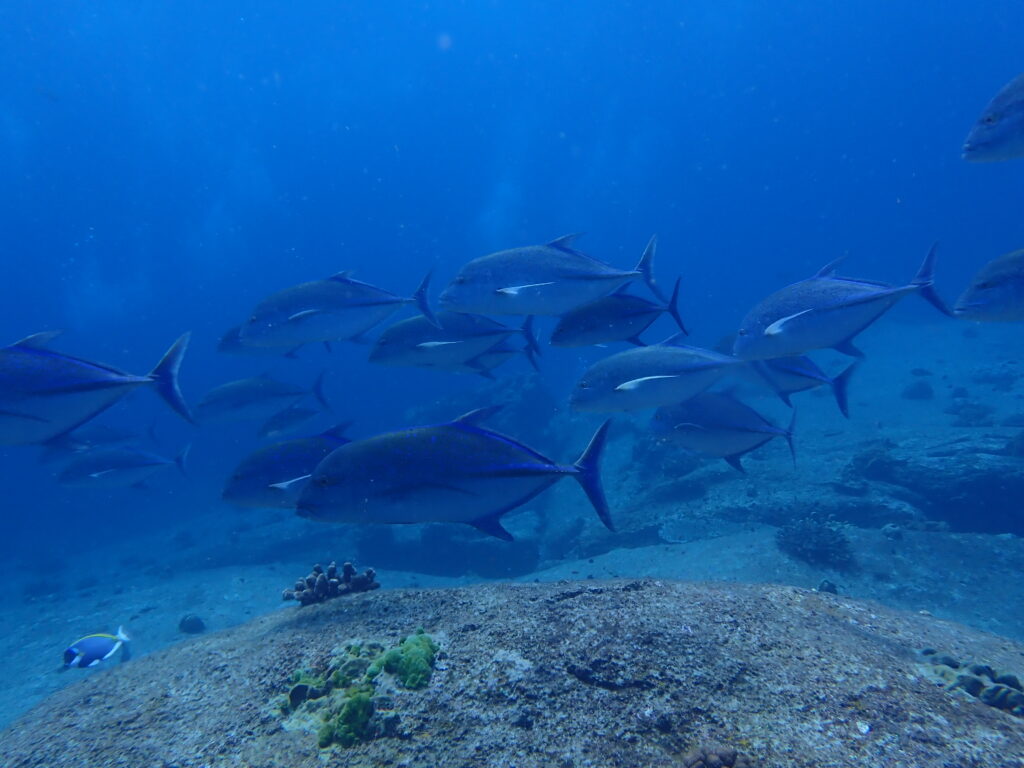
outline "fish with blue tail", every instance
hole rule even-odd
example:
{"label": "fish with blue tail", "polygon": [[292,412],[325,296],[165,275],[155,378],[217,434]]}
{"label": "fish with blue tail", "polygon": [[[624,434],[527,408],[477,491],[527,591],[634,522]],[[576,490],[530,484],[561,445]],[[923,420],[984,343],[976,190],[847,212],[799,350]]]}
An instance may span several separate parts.
{"label": "fish with blue tail", "polygon": [[242,459],[228,478],[222,494],[224,500],[236,505],[245,507],[294,509],[302,490],[319,463],[333,451],[351,441],[345,435],[350,423],[343,423],[317,435],[278,442],[258,449]]}
{"label": "fish with blue tail", "polygon": [[990,162],[1024,158],[1024,73],[1016,77],[999,90],[983,111],[971,129],[963,145],[962,159],[973,162]]}
{"label": "fish with blue tail", "polygon": [[830,387],[840,412],[844,417],[849,418],[848,389],[849,382],[859,365],[859,361],[854,362],[835,377],[828,376],[812,359],[803,356],[751,361],[751,366],[755,369],[758,379],[766,381],[772,389],[788,406],[792,406],[790,395],[823,386]]}
{"label": "fish with blue tail", "polygon": [[507,541],[513,538],[501,523],[501,517],[526,503],[563,478],[572,476],[582,487],[606,528],[614,530],[600,479],[599,461],[607,436],[609,421],[599,428],[578,460],[572,465],[559,464],[510,437],[489,430],[481,424],[500,407],[489,407],[465,414],[451,423],[411,428],[348,443],[331,453],[317,466],[301,494],[297,506],[298,515],[314,521],[371,524],[404,524],[434,522],[455,522],[471,525],[481,532]]}
{"label": "fish with blue tail", "polygon": [[895,286],[885,283],[838,276],[836,272],[839,260],[832,262],[810,278],[790,285],[772,294],[752,309],[744,319],[735,339],[733,354],[744,359],[761,359],[797,356],[811,350],[831,348],[844,354],[859,357],[864,355],[853,343],[854,338],[877,320],[903,297],[916,292],[947,316],[953,315],[934,289],[934,270],[936,249],[933,245],[912,282],[904,286]]}
{"label": "fish with blue tail", "polygon": [[653,273],[654,239],[645,250],[636,268],[630,271],[617,269],[573,248],[572,243],[576,235],[566,235],[543,245],[521,247],[498,252],[474,259],[465,265],[441,294],[440,303],[443,308],[455,312],[495,315],[561,315],[581,305],[593,301],[638,278],[642,278],[658,298],[665,301],[655,283]]}
{"label": "fish with blue tail", "polygon": [[175,341],[149,374],[133,375],[109,366],[51,350],[48,345],[58,333],[46,332],[30,336],[0,350],[0,445],[38,444],[50,442],[77,429],[139,387],[152,386],[174,411],[191,423],[193,417],[179,389],[178,377],[181,363],[188,345],[189,333]]}
{"label": "fish with blue tail", "polygon": [[970,284],[958,299],[953,310],[956,316],[963,319],[982,322],[1024,322],[1024,249],[1008,253],[987,263],[973,278]]}
{"label": "fish with blue tail", "polygon": [[172,459],[136,447],[120,446],[108,448],[98,448],[87,452],[70,461],[58,475],[57,479],[60,484],[71,487],[90,488],[109,488],[142,487],[153,474],[169,467],[177,467],[182,474],[187,475],[186,462],[189,446]]}
{"label": "fish with blue tail", "polygon": [[697,452],[721,458],[740,472],[745,472],[741,462],[742,457],[778,436],[786,440],[795,464],[793,437],[796,416],[795,410],[787,428],[778,427],[756,411],[727,393],[703,392],[680,404],[658,408],[652,420],[652,429],[656,434],[669,438],[676,444]]}
{"label": "fish with blue tail", "polygon": [[629,349],[599,360],[584,373],[577,383],[571,395],[571,405],[574,410],[594,412],[611,412],[655,408],[683,401],[713,386],[725,375],[744,365],[743,361],[718,352],[682,344],[682,334],[678,334],[659,344]]}
{"label": "fish with blue tail", "polygon": [[66,648],[63,653],[63,664],[58,671],[64,671],[74,668],[84,669],[98,667],[102,662],[111,658],[120,651],[120,659],[122,663],[130,659],[129,643],[130,639],[121,626],[114,635],[102,633],[87,635],[78,639]]}
{"label": "fish with blue tail", "polygon": [[351,272],[341,272],[327,279],[303,283],[280,291],[266,298],[256,306],[248,320],[239,327],[238,339],[243,346],[293,348],[309,343],[351,340],[360,341],[365,333],[385,320],[405,305],[415,304],[423,315],[433,322],[434,316],[427,299],[430,274],[425,277],[412,297],[402,297],[351,277]]}

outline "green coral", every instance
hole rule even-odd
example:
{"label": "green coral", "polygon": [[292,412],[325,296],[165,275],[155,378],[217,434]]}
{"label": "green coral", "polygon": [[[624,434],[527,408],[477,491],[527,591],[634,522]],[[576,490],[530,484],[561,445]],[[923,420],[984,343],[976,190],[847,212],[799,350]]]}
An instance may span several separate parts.
{"label": "green coral", "polygon": [[430,636],[419,630],[416,634],[408,636],[396,647],[391,649],[383,656],[382,665],[384,671],[395,676],[404,688],[415,689],[426,687],[431,678],[439,648]]}

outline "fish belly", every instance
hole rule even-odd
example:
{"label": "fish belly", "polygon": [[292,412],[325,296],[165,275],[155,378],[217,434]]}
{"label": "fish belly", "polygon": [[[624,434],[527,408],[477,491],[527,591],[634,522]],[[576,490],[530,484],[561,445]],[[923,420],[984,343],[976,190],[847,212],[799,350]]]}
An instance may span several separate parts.
{"label": "fish belly", "polygon": [[137,385],[133,384],[85,391],[13,398],[8,400],[0,399],[0,445],[14,445],[44,443],[81,425],[111,406]]}

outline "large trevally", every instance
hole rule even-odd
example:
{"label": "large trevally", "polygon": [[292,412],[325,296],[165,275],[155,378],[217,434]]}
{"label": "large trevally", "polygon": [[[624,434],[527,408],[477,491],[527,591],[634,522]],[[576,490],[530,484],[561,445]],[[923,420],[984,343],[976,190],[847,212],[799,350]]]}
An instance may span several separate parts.
{"label": "large trevally", "polygon": [[434,318],[426,296],[430,276],[425,277],[412,298],[401,297],[366,283],[353,279],[348,272],[341,272],[327,279],[303,283],[275,293],[258,304],[249,319],[239,328],[238,339],[242,344],[259,347],[283,347],[291,349],[310,342],[357,339],[405,305],[415,303],[426,318]]}
{"label": "large trevally", "polygon": [[933,245],[910,285],[894,286],[885,283],[836,276],[837,261],[829,264],[812,277],[786,287],[769,296],[750,311],[744,319],[736,337],[733,351],[736,356],[745,359],[763,359],[796,356],[815,349],[833,348],[844,354],[863,357],[863,353],[853,345],[853,338],[868,327],[904,296],[911,293],[918,293],[946,315],[952,314],[934,290],[933,277],[936,249]]}
{"label": "large trevally", "polygon": [[733,357],[709,350],[679,344],[682,333],[660,344],[626,350],[598,361],[585,372],[577,384],[571,396],[571,407],[577,411],[610,412],[655,408],[683,401],[714,385],[722,376],[743,363]]}
{"label": "large trevally", "polygon": [[522,247],[503,251],[477,258],[465,265],[440,296],[440,303],[444,308],[455,312],[506,315],[561,315],[578,306],[595,300],[641,276],[660,299],[665,300],[655,287],[652,271],[655,242],[653,237],[636,268],[631,271],[619,270],[572,248],[570,243],[577,235],[566,235],[543,245]]}
{"label": "large trevally", "polygon": [[129,447],[95,449],[86,453],[71,461],[58,475],[58,482],[64,485],[74,487],[115,488],[120,487],[139,486],[154,473],[171,466],[177,466],[181,472],[185,474],[185,460],[188,448],[172,460],[141,449]]}
{"label": "large trevally", "polygon": [[752,361],[751,366],[759,383],[767,382],[773,390],[787,405],[791,406],[790,395],[826,385],[831,388],[838,407],[844,417],[849,417],[848,398],[848,383],[860,362],[854,362],[835,377],[830,377],[819,366],[806,356],[791,357]]}
{"label": "large trevally", "polygon": [[191,415],[178,386],[178,371],[188,343],[188,333],[179,338],[148,375],[132,375],[112,367],[52,351],[45,346],[57,333],[39,333],[0,349],[0,445],[45,443],[74,430],[111,406],[127,394],[141,386],[152,385],[166,402],[185,419],[191,421]]}
{"label": "large trevally", "polygon": [[241,335],[241,326],[234,326],[226,331],[218,342],[217,351],[226,354],[267,357],[272,356],[281,356],[291,358],[297,358],[297,348],[287,349],[280,347],[264,347],[247,345],[242,342]]}
{"label": "large trevally", "polygon": [[485,533],[508,541],[513,537],[500,525],[502,516],[532,499],[565,476],[572,476],[580,483],[606,527],[613,529],[599,474],[599,458],[606,439],[608,421],[599,428],[576,464],[560,465],[513,439],[482,427],[481,421],[498,409],[494,407],[473,411],[448,424],[411,428],[349,443],[332,452],[316,468],[297,505],[298,515],[323,522],[390,524],[437,522],[464,522]]}
{"label": "large trevally", "polygon": [[532,331],[532,318],[528,318],[522,329],[511,328],[484,316],[443,311],[437,314],[438,327],[424,317],[419,316],[403,320],[387,328],[377,339],[369,355],[370,362],[385,365],[442,368],[463,366],[467,361],[480,355],[514,334],[522,334],[534,354],[539,354],[540,350]]}
{"label": "large trevally", "polygon": [[349,425],[341,424],[318,435],[275,443],[254,451],[241,461],[229,477],[222,494],[224,500],[240,506],[294,509],[300,494],[316,467],[327,455],[350,441],[344,434]]}
{"label": "large trevally", "polygon": [[627,341],[639,346],[646,344],[638,338],[657,318],[666,313],[674,319],[682,333],[688,333],[678,311],[680,280],[677,279],[671,296],[668,302],[657,303],[629,293],[626,285],[610,295],[571,310],[561,317],[551,336],[552,346],[572,347],[603,344],[619,341]]}
{"label": "large trevally", "polygon": [[265,419],[310,393],[327,409],[331,409],[322,391],[323,375],[321,373],[311,391],[290,383],[282,382],[265,375],[232,381],[212,389],[202,397],[196,407],[196,417],[202,423],[240,421],[250,419]]}
{"label": "large trevally", "polygon": [[999,161],[1024,157],[1024,74],[1016,77],[1000,90],[987,106],[971,130],[963,146],[962,155],[965,160],[978,162]]}
{"label": "large trevally", "polygon": [[652,428],[655,433],[670,438],[676,443],[688,449],[725,459],[730,465],[743,472],[741,457],[777,437],[783,437],[787,442],[794,459],[793,434],[795,411],[788,427],[784,429],[776,426],[752,409],[728,394],[704,391],[683,403],[659,408],[652,419]]}
{"label": "large trevally", "polygon": [[1024,250],[1017,250],[1004,255],[988,263],[976,274],[968,287],[959,298],[954,308],[954,315],[968,320],[992,322],[1011,322],[1024,321]]}
{"label": "large trevally", "polygon": [[501,340],[489,349],[463,363],[437,364],[422,366],[428,369],[453,373],[478,375],[490,380],[495,380],[493,370],[518,355],[524,355],[535,370],[539,371],[539,367],[534,350],[528,345],[523,348],[516,348],[507,340]]}

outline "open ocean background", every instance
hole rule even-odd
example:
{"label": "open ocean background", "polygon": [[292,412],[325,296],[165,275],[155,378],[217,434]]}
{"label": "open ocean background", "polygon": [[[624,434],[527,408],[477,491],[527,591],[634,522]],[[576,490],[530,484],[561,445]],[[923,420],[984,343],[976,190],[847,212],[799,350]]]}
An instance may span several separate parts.
{"label": "open ocean background", "polygon": [[[432,300],[463,263],[485,253],[583,231],[580,249],[619,268],[632,268],[651,234],[660,237],[655,271],[663,287],[682,275],[682,311],[696,344],[713,347],[761,297],[845,254],[844,273],[902,284],[910,279],[933,240],[940,242],[937,290],[951,301],[983,263],[1024,243],[1024,173],[1020,162],[973,165],[960,160],[962,139],[989,98],[1020,70],[1024,4],[1014,0],[920,2],[908,0],[738,2],[731,0],[566,3],[503,1],[237,3],[233,2],[47,2],[6,2],[0,9],[0,264],[0,324],[6,344],[41,330],[64,330],[55,348],[135,373],[146,373],[180,333],[193,331],[181,383],[190,404],[219,383],[265,372],[304,386],[326,369],[328,396],[355,436],[406,426],[407,411],[484,385],[477,378],[369,365],[366,346],[305,347],[297,360],[221,355],[216,342],[263,297],[283,287],[350,269],[361,279],[405,296],[433,269]],[[223,517],[260,525],[261,512],[233,510],[219,500],[225,475],[256,444],[251,423],[208,429],[189,427],[146,390],[120,402],[102,421],[144,431],[154,426],[158,452],[171,457],[191,442],[190,476],[162,472],[148,490],[84,491],[60,486],[34,446],[0,447],[0,559],[22,572],[70,565],[100,549],[158,562],[164,554],[151,543]],[[914,297],[897,307],[873,333],[874,351],[919,334],[934,348],[963,329]],[[562,409],[577,375],[609,350],[544,347],[542,382]],[[129,567],[113,558],[100,585],[131,580]],[[1022,351],[1012,331],[999,348],[1009,359]],[[869,378],[856,390],[859,403],[876,400]],[[68,637],[109,628],[104,624],[67,627]],[[663,317],[647,337],[668,337],[673,325]],[[858,408],[864,420],[891,416]],[[579,450],[574,437],[559,460]],[[950,356],[946,374],[963,363]],[[540,321],[542,341],[553,325]],[[508,371],[529,370],[517,359]]]}

